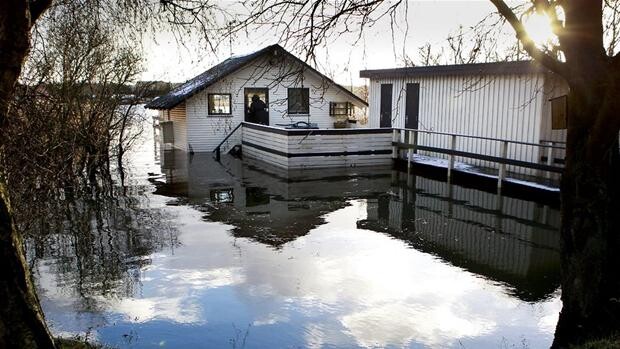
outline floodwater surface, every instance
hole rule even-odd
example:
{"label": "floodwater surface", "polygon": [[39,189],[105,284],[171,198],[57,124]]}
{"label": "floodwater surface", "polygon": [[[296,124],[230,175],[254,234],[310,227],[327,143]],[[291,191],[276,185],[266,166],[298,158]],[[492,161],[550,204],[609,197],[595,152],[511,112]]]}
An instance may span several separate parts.
{"label": "floodwater surface", "polygon": [[225,157],[219,164],[210,155],[160,151],[149,138],[130,156],[128,197],[90,207],[87,203],[63,219],[63,228],[27,243],[45,315],[55,335],[84,338],[118,348],[345,348],[368,347],[481,348],[542,348],[550,346],[561,305],[559,298],[559,213],[550,207],[391,171],[387,168],[286,172],[257,163]]}

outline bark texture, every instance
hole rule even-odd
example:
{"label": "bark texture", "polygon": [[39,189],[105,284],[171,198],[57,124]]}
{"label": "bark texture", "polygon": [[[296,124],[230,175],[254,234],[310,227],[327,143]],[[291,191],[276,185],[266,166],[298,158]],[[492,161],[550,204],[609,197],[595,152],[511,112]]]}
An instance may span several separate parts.
{"label": "bark texture", "polygon": [[558,323],[553,347],[562,348],[602,338],[611,338],[618,333],[620,325],[620,233],[620,162],[618,146],[618,133],[620,129],[620,65],[617,57],[607,57],[603,42],[602,1],[575,0],[565,5],[566,21],[564,34],[559,37],[566,58],[564,76],[570,87],[568,99],[568,128],[566,166],[561,185],[562,205],[561,251],[563,308]]}
{"label": "bark texture", "polygon": [[[614,129],[612,123],[608,124],[610,131],[596,127],[598,120],[618,116],[616,102],[608,99],[616,99],[619,91],[609,83],[599,82],[598,86],[572,84],[569,99],[571,122],[576,123],[581,127],[569,127],[566,166],[562,181],[562,218],[561,239],[562,295],[563,308],[557,326],[553,348],[563,348],[593,340],[615,337],[620,329],[620,236],[620,156],[618,150],[618,129]],[[614,81],[613,75],[607,75]]]}
{"label": "bark texture", "polygon": [[26,261],[24,257],[22,242],[13,222],[7,194],[4,183],[0,183],[0,261],[2,261],[2,275],[0,279],[0,348],[54,348],[54,343],[45,323],[44,319]]}
{"label": "bark texture", "polygon": [[[604,46],[603,13],[603,0],[575,0],[559,2],[541,1],[532,1],[539,9],[544,11],[550,18],[559,42],[559,49],[564,55],[564,62],[540,50],[528,36],[522,22],[503,0],[490,0],[513,27],[524,48],[534,59],[565,79],[570,88],[568,99],[568,130],[566,150],[566,163],[561,185],[562,205],[561,247],[562,293],[563,306],[557,326],[553,347],[565,348],[607,338],[616,338],[620,329],[620,221],[620,160],[618,146],[618,133],[620,129],[620,55],[609,56]],[[564,20],[558,15],[557,6],[562,8]]]}
{"label": "bark texture", "polygon": [[14,94],[16,83],[21,71],[22,65],[30,46],[29,34],[32,24],[49,5],[50,1],[2,0],[0,4],[0,261],[2,268],[0,275],[0,348],[55,348],[54,343],[45,322],[25,258],[21,238],[13,222],[3,167],[3,142],[11,141],[4,137],[4,128],[8,121],[9,106]]}

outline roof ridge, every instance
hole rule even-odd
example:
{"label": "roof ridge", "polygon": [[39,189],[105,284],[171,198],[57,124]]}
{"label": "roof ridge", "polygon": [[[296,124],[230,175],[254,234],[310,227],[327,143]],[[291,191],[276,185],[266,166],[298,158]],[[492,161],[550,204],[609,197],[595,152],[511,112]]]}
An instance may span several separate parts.
{"label": "roof ridge", "polygon": [[251,62],[267,53],[279,50],[295,60],[333,85],[366,105],[368,103],[362,99],[317,70],[285,49],[280,45],[276,43],[264,47],[256,51],[240,56],[232,56],[226,59],[182,84],[176,87],[166,94],[158,97],[146,104],[145,107],[151,109],[171,109],[196,94],[220,80],[225,76],[235,72]]}

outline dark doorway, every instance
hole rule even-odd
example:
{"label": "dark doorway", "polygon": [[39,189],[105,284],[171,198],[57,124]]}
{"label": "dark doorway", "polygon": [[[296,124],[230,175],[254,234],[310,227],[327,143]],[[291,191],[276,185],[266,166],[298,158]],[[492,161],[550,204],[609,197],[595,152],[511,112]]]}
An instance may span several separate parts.
{"label": "dark doorway", "polygon": [[414,129],[418,129],[419,111],[419,97],[420,87],[419,83],[407,83],[406,88],[406,99],[405,122],[405,128]]}
{"label": "dark doorway", "polygon": [[391,121],[392,113],[392,84],[381,84],[381,91],[380,114],[380,128],[388,127],[386,128],[392,127],[392,119]]}
{"label": "dark doorway", "polygon": [[246,122],[259,123],[257,124],[269,125],[269,93],[267,88],[244,88],[244,108],[245,112],[244,119]]}

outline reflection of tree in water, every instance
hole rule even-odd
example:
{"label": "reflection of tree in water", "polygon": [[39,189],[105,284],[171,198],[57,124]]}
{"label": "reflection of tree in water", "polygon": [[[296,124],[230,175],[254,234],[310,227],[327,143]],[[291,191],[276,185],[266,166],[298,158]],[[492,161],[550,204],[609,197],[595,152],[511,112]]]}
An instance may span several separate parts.
{"label": "reflection of tree in water", "polygon": [[151,262],[150,255],[166,247],[173,248],[178,246],[177,232],[169,223],[169,217],[160,209],[148,208],[148,198],[140,193],[145,188],[134,188],[135,193],[124,196],[115,196],[108,193],[98,192],[92,195],[86,194],[47,204],[46,214],[23,223],[31,226],[26,235],[26,244],[31,265],[35,267],[40,260],[51,269],[51,274],[56,276],[56,282],[61,286],[74,288],[75,293],[83,302],[83,308],[90,310],[96,307],[95,297],[100,296],[112,297],[133,295],[140,280],[141,269]]}

